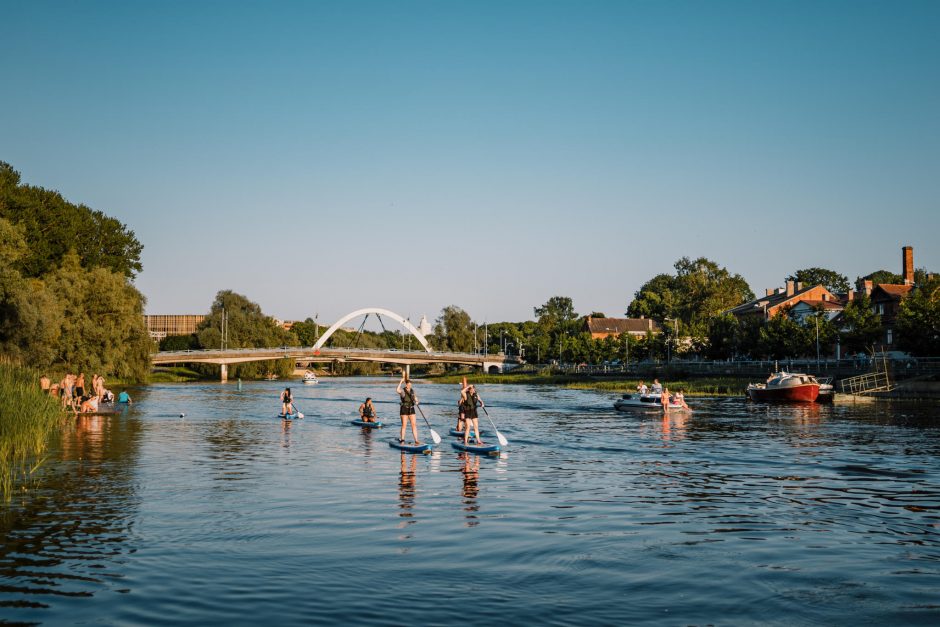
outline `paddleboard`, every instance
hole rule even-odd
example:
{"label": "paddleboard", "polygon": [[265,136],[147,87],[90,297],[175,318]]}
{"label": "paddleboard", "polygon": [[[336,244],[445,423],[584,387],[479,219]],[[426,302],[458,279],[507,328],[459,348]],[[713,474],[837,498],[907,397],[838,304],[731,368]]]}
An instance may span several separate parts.
{"label": "paddleboard", "polygon": [[380,422],[381,421],[368,422],[356,419],[358,420],[350,420],[350,423],[357,426],[369,428],[380,428],[384,426],[384,423]]}
{"label": "paddleboard", "polygon": [[461,441],[454,441],[451,443],[453,448],[458,450],[480,454],[489,454],[498,453],[501,447],[497,444],[488,444],[480,445],[471,443],[465,444]]}
{"label": "paddleboard", "polygon": [[431,453],[432,445],[427,443],[418,445],[403,443],[401,443],[396,440],[389,440],[389,446],[406,452],[417,453]]}
{"label": "paddleboard", "polygon": [[[452,428],[449,431],[451,436],[460,437],[462,438],[465,432]],[[480,429],[479,434],[482,436],[486,436],[490,434],[487,430]],[[475,433],[471,427],[471,434]]]}
{"label": "paddleboard", "polygon": [[304,415],[299,412],[291,414],[279,414],[275,417],[285,420],[292,420],[302,418]]}

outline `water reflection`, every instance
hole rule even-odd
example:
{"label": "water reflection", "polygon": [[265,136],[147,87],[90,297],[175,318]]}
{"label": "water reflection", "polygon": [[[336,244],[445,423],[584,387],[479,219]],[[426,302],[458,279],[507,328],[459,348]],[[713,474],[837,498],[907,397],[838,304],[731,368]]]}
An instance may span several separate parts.
{"label": "water reflection", "polygon": [[400,457],[399,496],[399,516],[407,520],[402,522],[400,526],[414,523],[413,517],[414,515],[413,510],[415,502],[416,490],[416,481],[417,455],[401,452]]}
{"label": "water reflection", "polygon": [[458,453],[457,458],[463,462],[462,473],[463,478],[462,493],[466,521],[465,525],[469,527],[475,526],[479,524],[477,513],[480,509],[477,500],[479,493],[479,479],[480,457],[477,455],[465,452]]}
{"label": "water reflection", "polygon": [[23,501],[4,508],[0,523],[0,578],[13,584],[0,587],[0,614],[7,620],[35,621],[39,616],[19,611],[49,607],[57,599],[90,597],[107,587],[119,592],[127,591],[120,571],[126,555],[134,552],[132,526],[139,504],[135,475],[142,427],[138,420],[117,415],[99,416],[80,416],[60,431],[51,443],[40,481],[34,491]]}

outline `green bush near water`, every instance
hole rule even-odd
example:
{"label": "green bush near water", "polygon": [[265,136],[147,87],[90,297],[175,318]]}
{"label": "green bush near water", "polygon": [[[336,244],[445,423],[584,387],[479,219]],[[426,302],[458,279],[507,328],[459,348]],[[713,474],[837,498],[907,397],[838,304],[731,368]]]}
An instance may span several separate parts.
{"label": "green bush near water", "polygon": [[8,502],[17,488],[41,465],[41,455],[45,449],[50,433],[59,423],[63,415],[56,399],[41,391],[39,385],[39,375],[33,371],[0,361],[0,441],[0,494],[4,502]]}
{"label": "green bush near water", "polygon": [[[444,384],[458,384],[465,375],[469,381],[481,384],[500,384],[557,385],[573,389],[586,389],[626,393],[635,391],[640,380],[633,378],[615,378],[611,377],[597,378],[576,374],[493,374],[487,375],[477,372],[427,377],[425,381]],[[749,380],[730,377],[710,377],[686,380],[662,380],[663,384],[673,391],[682,389],[687,396],[734,396],[743,395]],[[644,379],[648,385],[652,383],[652,379]]]}

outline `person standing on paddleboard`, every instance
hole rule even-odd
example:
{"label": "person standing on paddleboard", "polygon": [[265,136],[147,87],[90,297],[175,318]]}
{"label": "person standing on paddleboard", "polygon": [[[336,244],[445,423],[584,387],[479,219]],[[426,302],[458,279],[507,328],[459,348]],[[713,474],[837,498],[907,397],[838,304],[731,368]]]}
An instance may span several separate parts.
{"label": "person standing on paddleboard", "polygon": [[281,414],[286,416],[295,413],[292,403],[293,399],[291,390],[288,386],[280,395],[280,400],[282,404],[282,409]]}
{"label": "person standing on paddleboard", "polygon": [[480,445],[484,444],[480,436],[478,422],[478,416],[477,407],[485,405],[477,393],[473,385],[469,385],[464,390],[467,399],[467,403],[465,407],[465,421],[466,425],[464,433],[464,445],[468,444],[471,425],[473,428],[477,444]]}
{"label": "person standing on paddleboard", "polygon": [[457,404],[458,408],[458,417],[456,430],[462,433],[465,429],[466,423],[465,424],[468,401],[465,387],[462,383],[459,399]]}
{"label": "person standing on paddleboard", "polygon": [[415,409],[418,402],[418,399],[412,387],[411,381],[406,381],[404,375],[397,388],[397,392],[400,397],[400,406],[401,428],[400,432],[399,443],[404,443],[406,424],[409,420],[415,445],[421,445],[417,434]]}
{"label": "person standing on paddleboard", "polygon": [[366,422],[375,422],[376,417],[374,408],[371,397],[367,397],[364,402],[360,405],[358,409],[361,421]]}

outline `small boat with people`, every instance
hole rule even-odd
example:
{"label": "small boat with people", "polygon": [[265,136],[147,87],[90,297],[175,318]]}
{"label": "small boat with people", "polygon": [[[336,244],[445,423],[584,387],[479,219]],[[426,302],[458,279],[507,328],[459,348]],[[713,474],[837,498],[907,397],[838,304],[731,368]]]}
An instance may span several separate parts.
{"label": "small boat with people", "polygon": [[[821,383],[812,375],[801,373],[790,373],[783,370],[770,375],[765,383],[749,384],[746,390],[747,396],[750,400],[760,402],[815,402],[819,398]],[[828,386],[831,394],[831,385]]]}
{"label": "small boat with people", "polygon": [[[662,411],[663,407],[660,395],[646,395],[639,393],[634,394],[624,394],[621,398],[616,400],[614,404],[614,408],[619,411],[648,410]],[[670,397],[670,402],[668,406],[670,410],[680,410],[685,408],[684,405],[675,401],[674,397]]]}

